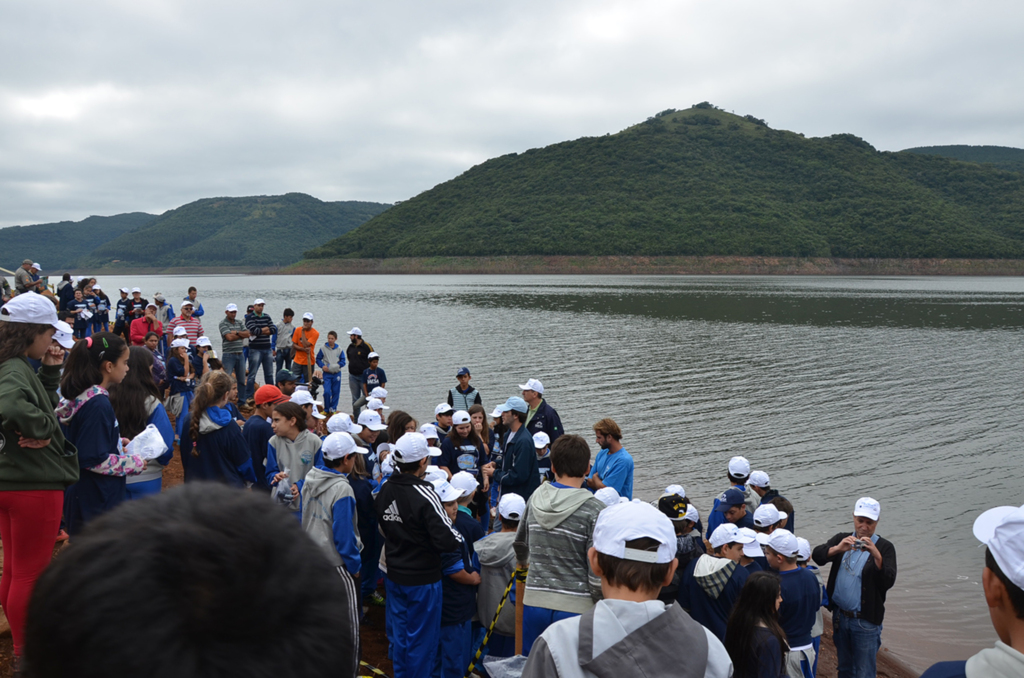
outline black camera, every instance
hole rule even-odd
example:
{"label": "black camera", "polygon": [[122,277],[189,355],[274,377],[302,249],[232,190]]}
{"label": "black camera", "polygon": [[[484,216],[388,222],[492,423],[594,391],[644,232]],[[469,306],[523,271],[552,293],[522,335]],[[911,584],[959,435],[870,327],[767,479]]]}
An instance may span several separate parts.
{"label": "black camera", "polygon": [[313,375],[309,388],[310,393],[314,400],[316,399],[320,388],[323,384],[322,378]]}

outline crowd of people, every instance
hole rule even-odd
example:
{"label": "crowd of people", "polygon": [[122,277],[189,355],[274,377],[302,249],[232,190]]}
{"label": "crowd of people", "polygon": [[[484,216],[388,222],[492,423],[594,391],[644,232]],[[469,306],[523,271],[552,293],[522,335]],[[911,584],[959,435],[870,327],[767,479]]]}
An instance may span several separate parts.
{"label": "crowd of people", "polygon": [[[240,321],[237,304],[228,304],[218,325],[222,350],[215,358],[194,286],[175,308],[160,294],[147,301],[138,288],[119,290],[122,299],[110,305],[96,280],[66,278],[51,299],[29,284],[0,308],[0,519],[4,556],[0,601],[11,623],[17,670],[25,656],[32,675],[64,675],[96,653],[92,624],[67,636],[69,611],[88,607],[90,584],[81,572],[140,572],[130,556],[158,552],[183,563],[177,575],[139,574],[150,596],[107,614],[147,620],[162,609],[171,621],[192,620],[225,652],[233,633],[214,624],[235,614],[218,608],[250,593],[243,586],[201,591],[220,575],[220,555],[228,546],[269,553],[284,549],[321,554],[317,562],[280,571],[292,596],[275,598],[280,610],[259,610],[272,619],[294,618],[295,629],[329,624],[328,638],[311,630],[282,667],[317,666],[318,658],[291,656],[324,640],[336,675],[357,675],[361,626],[370,605],[384,605],[388,645],[396,676],[463,677],[483,643],[481,674],[541,676],[660,675],[664,676],[815,677],[826,608],[830,610],[840,678],[875,676],[887,592],[897,580],[896,547],[877,533],[882,506],[869,496],[853,501],[852,524],[818,546],[796,535],[794,505],[741,455],[724,463],[725,488],[704,515],[680,483],[645,501],[634,496],[634,463],[619,425],[610,417],[596,420],[588,435],[600,450],[593,458],[587,438],[565,431],[540,379],[530,378],[489,412],[467,366],[453,369],[454,384],[426,418],[392,408],[380,356],[354,326],[343,351],[333,330],[322,343],[310,312],[295,326],[290,308],[276,325],[257,298]],[[934,668],[931,677],[1021,674],[978,671],[1023,666],[1024,508],[985,514],[975,531],[989,549],[983,584],[1001,642],[980,661]],[[149,427],[159,432],[167,451],[150,460],[132,452],[131,442]],[[178,447],[186,489],[162,493],[162,473]],[[173,638],[184,673],[205,655],[188,640]],[[32,589],[49,562],[55,541],[69,537],[74,546],[45,573],[33,598]],[[173,525],[147,530],[155,515],[201,523],[203,532]],[[243,508],[259,518],[258,535],[238,535]],[[348,367],[351,405],[340,412],[341,369]],[[516,574],[526,572],[522,600],[507,601]],[[310,596],[303,583],[332,603],[292,607]],[[178,595],[201,609],[168,612]],[[298,524],[308,537],[299,548],[291,534]],[[306,570],[317,573],[307,583],[293,580]],[[130,538],[125,548],[98,548]],[[59,637],[61,652],[45,651]],[[240,522],[217,526],[229,514]],[[309,611],[318,623],[298,619]],[[224,562],[245,561],[237,552]],[[830,565],[826,581],[817,568]]]}

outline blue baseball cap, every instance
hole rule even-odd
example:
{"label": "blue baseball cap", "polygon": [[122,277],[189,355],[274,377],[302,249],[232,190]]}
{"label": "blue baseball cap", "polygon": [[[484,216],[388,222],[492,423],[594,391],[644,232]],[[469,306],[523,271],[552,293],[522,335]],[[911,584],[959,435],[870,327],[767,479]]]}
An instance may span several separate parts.
{"label": "blue baseball cap", "polygon": [[515,411],[523,413],[527,413],[529,410],[527,403],[521,397],[513,396],[508,399],[504,404],[497,406],[502,412]]}
{"label": "blue baseball cap", "polygon": [[735,488],[731,488],[724,492],[719,500],[719,504],[716,510],[724,513],[734,506],[740,505],[745,503],[745,498],[743,492]]}
{"label": "blue baseball cap", "polygon": [[470,375],[470,370],[466,367],[461,367],[457,372],[457,376]]}

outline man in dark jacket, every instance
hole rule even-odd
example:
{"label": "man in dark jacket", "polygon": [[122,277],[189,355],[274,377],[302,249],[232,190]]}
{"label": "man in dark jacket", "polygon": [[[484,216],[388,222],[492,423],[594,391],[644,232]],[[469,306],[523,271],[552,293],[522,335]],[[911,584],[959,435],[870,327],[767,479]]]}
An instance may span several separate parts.
{"label": "man in dark jacket", "polygon": [[564,431],[560,419],[556,411],[543,399],[544,387],[539,380],[531,378],[524,384],[519,386],[522,391],[522,397],[528,406],[526,425],[531,435],[542,431],[548,435],[551,445]]}
{"label": "man in dark jacket", "polygon": [[481,468],[484,474],[493,478],[493,483],[499,486],[501,495],[512,493],[518,494],[528,501],[533,492],[540,484],[540,479],[537,455],[531,434],[525,425],[528,409],[527,403],[520,397],[512,397],[496,409],[502,410],[502,421],[508,430],[502,446],[503,456],[501,469],[497,469],[494,461]]}
{"label": "man in dark jacket", "polygon": [[349,374],[349,383],[353,407],[353,418],[359,417],[359,409],[354,405],[363,397],[362,384],[362,376],[365,370],[369,368],[369,354],[374,351],[373,347],[363,339],[362,332],[359,327],[354,327],[348,332],[350,339],[350,343],[346,350]]}
{"label": "man in dark jacket", "polygon": [[832,564],[827,583],[827,593],[830,601],[829,608],[833,613],[833,637],[837,652],[839,678],[873,678],[876,674],[876,658],[880,645],[881,628],[885,610],[884,605],[887,591],[894,585],[897,573],[896,551],[891,542],[875,534],[880,511],[880,503],[868,496],[857,500],[854,512],[854,533],[842,532],[835,535],[826,543],[814,549],[812,556],[817,565]]}
{"label": "man in dark jacket", "polygon": [[440,448],[431,448],[421,433],[405,433],[391,448],[397,472],[381,487],[375,503],[378,524],[384,536],[385,559],[387,567],[386,589],[387,595],[386,613],[391,627],[395,678],[419,677],[434,666],[440,640],[442,601],[442,571],[441,554],[460,550],[463,539],[447,515],[432,485],[423,479],[429,460],[440,453]]}

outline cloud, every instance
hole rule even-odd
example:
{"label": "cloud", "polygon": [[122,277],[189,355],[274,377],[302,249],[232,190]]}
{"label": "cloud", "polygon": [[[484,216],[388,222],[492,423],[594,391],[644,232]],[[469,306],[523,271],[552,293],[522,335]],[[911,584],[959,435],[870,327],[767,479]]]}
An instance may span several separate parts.
{"label": "cloud", "polygon": [[922,1],[890,2],[740,0],[716,2],[632,0],[496,3],[468,0],[366,3],[295,0],[290,2],[102,1],[43,0],[6,5],[0,36],[0,202],[0,226],[141,210],[159,212],[202,197],[304,191],[328,200],[357,199],[389,202],[409,198],[493,156],[575,138],[614,133],[668,107],[682,108],[703,100],[812,136],[851,132],[888,151],[919,145],[961,143],[1024,146],[1024,94],[1019,73],[1023,16],[1011,2]]}

